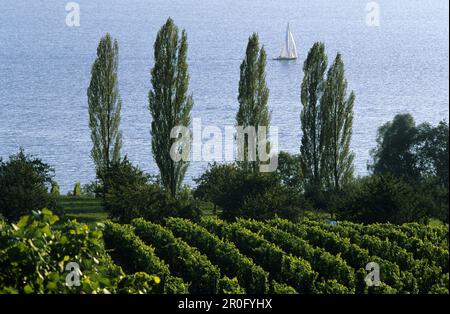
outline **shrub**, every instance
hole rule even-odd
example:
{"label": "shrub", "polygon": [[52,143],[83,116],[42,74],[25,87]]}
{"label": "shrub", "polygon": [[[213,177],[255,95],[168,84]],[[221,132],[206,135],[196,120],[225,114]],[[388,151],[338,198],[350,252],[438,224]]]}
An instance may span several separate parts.
{"label": "shrub", "polygon": [[58,183],[56,181],[52,181],[51,186],[51,192],[50,190],[51,195],[55,196],[56,197],[60,196],[60,189]]}
{"label": "shrub", "polygon": [[55,202],[52,196],[48,192],[47,187],[51,184],[54,170],[39,159],[30,155],[26,155],[22,149],[18,154],[10,156],[8,161],[4,161],[0,159],[0,214],[9,221],[16,221],[22,216],[43,208],[55,209]]}
{"label": "shrub", "polygon": [[92,181],[82,186],[81,190],[81,194],[84,196],[92,197],[96,197],[100,187],[97,181]]}
{"label": "shrub", "polygon": [[232,164],[212,164],[205,173],[195,180],[198,185],[194,193],[195,196],[211,201],[222,209],[222,218],[231,222],[236,217],[243,217],[259,219],[263,219],[272,218],[276,216],[292,219],[297,218],[301,212],[298,204],[304,203],[293,191],[285,185],[283,185],[279,176],[271,173],[254,173],[243,170]]}
{"label": "shrub", "polygon": [[424,211],[418,205],[416,191],[408,184],[401,180],[390,175],[373,175],[373,176],[362,178],[356,191],[351,193],[352,197],[343,204],[341,208],[337,211],[340,219],[366,223],[385,222],[389,222],[398,224],[423,219],[425,215]]}
{"label": "shrub", "polygon": [[76,182],[74,186],[74,187],[73,191],[72,196],[76,197],[80,197],[81,195],[81,186],[80,182]]}
{"label": "shrub", "polygon": [[112,165],[110,169],[100,174],[100,188],[99,193],[102,198],[105,210],[108,211],[111,217],[116,219],[122,223],[129,223],[132,219],[141,217],[149,221],[161,222],[165,217],[174,216],[179,216],[192,219],[198,219],[200,215],[200,210],[195,201],[191,198],[189,193],[183,193],[177,198],[173,197],[159,185],[150,181],[150,177],[137,167],[133,165],[125,158],[119,162]]}

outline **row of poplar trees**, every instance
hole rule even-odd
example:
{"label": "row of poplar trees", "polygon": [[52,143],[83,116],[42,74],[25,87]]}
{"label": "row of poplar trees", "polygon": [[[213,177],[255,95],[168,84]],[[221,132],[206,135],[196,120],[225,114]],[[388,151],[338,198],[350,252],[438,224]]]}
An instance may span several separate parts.
{"label": "row of poplar trees", "polygon": [[[303,106],[300,119],[303,136],[301,142],[300,155],[302,176],[310,186],[324,188],[339,188],[353,175],[353,155],[349,148],[352,130],[354,94],[346,95],[347,84],[344,75],[344,67],[340,54],[337,55],[326,76],[327,62],[324,45],[316,42],[309,52],[303,67],[304,77],[301,86],[301,102]],[[181,33],[170,17],[159,31],[154,44],[154,66],[151,70],[151,88],[148,95],[149,109],[152,118],[151,127],[153,157],[159,169],[162,184],[174,197],[180,189],[188,166],[188,160],[173,161],[170,155],[170,151],[176,139],[171,137],[172,128],[180,125],[188,127],[191,121],[190,114],[193,104],[193,97],[188,93],[189,81],[187,58],[187,35],[184,29]],[[97,49],[97,57],[92,67],[90,84],[87,91],[89,112],[89,123],[93,145],[91,156],[95,164],[97,173],[108,170],[112,164],[119,161],[122,142],[120,127],[121,100],[118,88],[118,43],[108,34],[101,39]],[[239,107],[236,117],[236,124],[243,127],[254,126],[257,132],[259,126],[270,127],[270,112],[268,107],[269,91],[266,82],[266,54],[264,47],[260,47],[258,35],[254,33],[249,39],[244,60],[241,65],[238,97]],[[257,154],[256,160],[239,163],[246,169],[257,172],[260,162]]]}

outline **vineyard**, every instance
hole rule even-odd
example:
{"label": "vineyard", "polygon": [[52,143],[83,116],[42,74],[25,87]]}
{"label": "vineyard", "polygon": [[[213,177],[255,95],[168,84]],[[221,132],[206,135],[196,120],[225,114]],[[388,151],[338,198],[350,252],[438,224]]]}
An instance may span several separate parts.
{"label": "vineyard", "polygon": [[[297,224],[280,218],[263,222],[242,219],[230,224],[215,218],[204,218],[198,223],[179,218],[170,218],[162,225],[139,219],[134,220],[131,225],[126,227],[107,222],[104,236],[107,249],[111,250],[113,259],[130,272],[143,272],[160,275],[164,286],[164,279],[174,275],[184,281],[190,293],[326,293],[448,293],[449,270],[448,231],[447,226],[435,227],[413,224],[399,226],[388,224],[377,224],[366,226],[342,221],[334,225],[308,220]],[[368,272],[364,267],[370,262],[376,262],[380,268],[380,285],[369,288],[365,281]],[[141,257],[140,250],[147,250],[148,258]],[[134,249],[130,249],[133,243],[140,243]]]}
{"label": "vineyard", "polygon": [[[22,218],[17,224],[9,225],[0,221],[0,293],[165,293],[224,294],[229,293],[270,294],[354,294],[377,293],[381,294],[410,293],[414,294],[449,293],[448,225],[433,226],[413,223],[402,225],[383,224],[363,225],[342,221],[332,224],[310,220],[296,223],[281,219],[262,221],[239,219],[232,223],[211,217],[204,217],[198,222],[180,218],[167,218],[162,225],[136,218],[128,225],[108,221],[97,228],[73,221],[58,222],[58,217],[46,210]],[[79,263],[82,271],[80,287],[68,287],[64,282],[64,265],[71,260]],[[370,286],[366,282],[369,271],[366,266],[370,262],[379,264],[379,284]]]}

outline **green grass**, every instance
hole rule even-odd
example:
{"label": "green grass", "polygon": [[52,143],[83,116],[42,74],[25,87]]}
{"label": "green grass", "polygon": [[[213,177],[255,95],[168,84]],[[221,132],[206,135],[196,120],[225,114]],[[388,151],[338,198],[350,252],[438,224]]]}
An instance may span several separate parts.
{"label": "green grass", "polygon": [[100,200],[96,199],[92,197],[85,197],[61,196],[58,200],[58,205],[65,214],[69,219],[75,219],[78,221],[88,223],[93,223],[100,222],[106,219],[108,215],[102,208]]}
{"label": "green grass", "polygon": [[444,224],[444,222],[443,221],[436,218],[430,218],[429,222],[427,223],[431,226],[440,226]]}
{"label": "green grass", "polygon": [[[92,224],[98,222],[105,221],[108,217],[108,213],[103,210],[100,200],[92,197],[80,196],[82,197],[66,196],[60,196],[58,199],[58,205],[68,219],[76,219],[77,221]],[[212,204],[204,202],[202,202],[200,206],[203,215],[216,217],[222,211],[218,210],[214,212]]]}

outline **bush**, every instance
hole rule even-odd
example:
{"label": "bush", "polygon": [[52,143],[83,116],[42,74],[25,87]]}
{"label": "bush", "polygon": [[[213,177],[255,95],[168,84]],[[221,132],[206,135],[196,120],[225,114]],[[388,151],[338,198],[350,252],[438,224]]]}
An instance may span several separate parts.
{"label": "bush", "polygon": [[284,185],[290,188],[297,193],[302,192],[304,188],[303,185],[303,181],[301,176],[300,161],[300,155],[292,155],[284,151],[280,151],[278,157],[278,166],[275,172],[275,174],[281,182]]}
{"label": "bush", "polygon": [[81,186],[80,182],[76,182],[74,186],[74,187],[73,191],[72,196],[76,197],[80,197],[81,195]]}
{"label": "bush", "polygon": [[30,155],[26,155],[22,149],[18,154],[9,157],[9,160],[5,162],[0,158],[0,214],[9,221],[16,221],[22,216],[43,208],[55,209],[55,200],[48,192],[47,187],[51,184],[54,170],[39,159]]}
{"label": "bush", "polygon": [[390,175],[374,175],[369,177],[365,177],[361,179],[355,191],[343,191],[352,197],[343,202],[342,207],[337,210],[337,214],[340,219],[354,221],[363,223],[388,222],[399,224],[406,222],[425,220],[426,212],[418,204],[417,194],[413,187],[401,180]]}
{"label": "bush", "polygon": [[222,218],[231,222],[236,217],[243,217],[259,219],[265,219],[272,218],[276,216],[292,219],[296,219],[301,213],[299,206],[304,203],[292,189],[282,183],[278,175],[270,173],[254,173],[243,170],[232,164],[212,164],[205,173],[195,180],[198,185],[193,195],[212,202],[222,209]]}
{"label": "bush", "polygon": [[81,190],[81,194],[84,196],[92,197],[96,197],[99,190],[99,186],[97,181],[92,181],[82,186]]}
{"label": "bush", "polygon": [[158,184],[151,182],[150,176],[146,174],[137,167],[133,165],[126,158],[118,162],[113,164],[110,169],[103,173],[99,173],[100,179],[100,184],[99,193],[102,198],[105,210],[108,211],[111,217],[116,219],[122,223],[129,223],[132,219],[141,217],[149,221],[161,222],[165,217],[174,216],[178,216],[195,220],[199,218],[200,214],[200,210],[188,191],[180,194],[177,198],[174,198]]}
{"label": "bush", "polygon": [[52,181],[51,185],[51,189],[50,194],[54,196],[55,197],[61,196],[60,195],[60,190],[59,186],[56,181]]}

